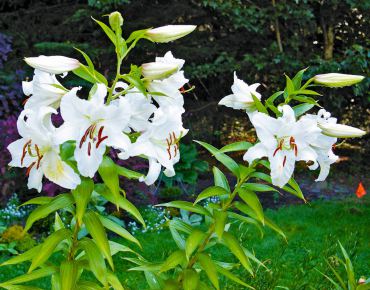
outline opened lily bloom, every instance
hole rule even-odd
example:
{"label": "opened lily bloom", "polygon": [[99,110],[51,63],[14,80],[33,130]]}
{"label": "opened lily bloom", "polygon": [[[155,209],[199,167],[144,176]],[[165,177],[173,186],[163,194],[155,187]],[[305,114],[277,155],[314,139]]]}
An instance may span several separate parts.
{"label": "opened lily bloom", "polygon": [[246,84],[243,80],[240,80],[237,76],[235,71],[234,73],[234,83],[231,88],[233,94],[227,96],[222,99],[219,103],[219,105],[223,105],[232,108],[240,110],[245,110],[249,113],[256,111],[256,107],[252,95],[253,95],[260,100],[262,95],[256,91],[261,84],[257,83],[250,85]]}
{"label": "opened lily bloom", "polygon": [[169,177],[175,176],[174,166],[180,159],[179,142],[182,137],[187,134],[188,130],[183,128],[181,114],[184,112],[182,108],[176,107],[160,107],[155,113],[152,121],[148,126],[147,130],[142,134],[132,146],[131,150],[127,154],[123,153],[119,154],[120,158],[125,159],[131,156],[145,155],[149,161],[149,170],[147,176],[140,180],[143,181],[148,185],[153,184],[157,179],[161,171],[161,165],[165,167],[164,174]]}
{"label": "opened lily bloom", "polygon": [[60,148],[55,134],[56,130],[51,121],[51,114],[56,113],[55,109],[48,107],[42,107],[38,110],[25,110],[21,113],[17,122],[18,131],[22,138],[10,144],[8,147],[12,157],[12,161],[8,165],[16,167],[27,168],[28,182],[28,188],[34,188],[40,192],[42,188],[42,179],[44,175],[51,181],[67,189],[74,189],[80,182],[79,175],[75,173],[73,169],[59,157]]}
{"label": "opened lily bloom", "polygon": [[148,30],[146,33],[146,35],[151,41],[155,42],[164,43],[176,40],[177,39],[181,38],[189,34],[195,30],[197,26],[193,25],[166,25],[168,26],[164,26]]}
{"label": "opened lily bloom", "polygon": [[[156,109],[156,106],[152,103],[152,99],[139,92],[139,90],[135,88],[130,88],[125,95],[120,97],[120,102],[123,102],[122,106],[126,106],[130,111],[128,125],[126,125],[135,131],[140,132],[145,130],[149,124],[149,119]],[[128,84],[121,82],[117,82],[114,91],[115,94],[119,92],[128,88]]]}
{"label": "opened lily bloom", "polygon": [[315,161],[318,155],[308,142],[310,134],[311,135],[321,131],[312,121],[301,119],[297,121],[292,108],[288,104],[279,108],[283,113],[282,117],[276,119],[271,117],[266,114],[258,112],[251,116],[251,121],[255,128],[260,143],[258,143],[249,149],[245,154],[243,158],[250,163],[257,159],[264,157],[268,157],[270,163],[272,183],[277,186],[282,187],[289,181],[294,171],[296,161],[304,160],[305,161]]}
{"label": "opened lily bloom", "polygon": [[[334,155],[333,148],[337,140],[337,138],[324,135],[322,131],[320,132],[316,132],[308,136],[308,141],[310,145],[315,151],[317,154],[317,158],[312,165],[308,165],[310,170],[316,170],[320,165],[320,172],[318,177],[315,181],[324,181],[327,177],[330,171],[330,166],[338,160],[338,156]],[[320,128],[319,124],[336,124],[337,120],[336,118],[331,117],[331,114],[323,109],[320,109],[317,115],[309,114],[304,115],[301,119],[307,122],[313,122],[311,126],[317,126]]]}
{"label": "opened lily bloom", "polygon": [[56,78],[55,75],[35,69],[34,74],[33,80],[28,82],[26,81],[22,81],[22,86],[24,94],[30,97],[26,100],[25,107],[27,109],[39,108],[43,106],[49,106],[55,108],[59,108],[61,98],[69,91],[63,87]]}
{"label": "opened lily bloom", "polygon": [[177,65],[177,70],[173,74],[166,78],[162,80],[155,80],[151,81],[148,85],[148,91],[151,92],[160,93],[164,95],[153,94],[152,96],[160,106],[178,106],[182,107],[184,104],[184,99],[182,94],[180,90],[189,80],[185,78],[184,73],[181,69],[184,65],[185,61],[181,59],[174,58],[171,52],[169,51],[162,57],[156,57],[156,62],[161,64],[172,65]]}
{"label": "opened lily bloom", "polygon": [[80,62],[76,59],[66,57],[62,56],[44,56],[42,55],[37,57],[31,57],[25,58],[25,62],[32,67],[39,70],[53,74],[62,74],[76,69],[80,66]]}
{"label": "opened lily bloom", "polygon": [[95,93],[87,100],[80,99],[77,95],[78,88],[74,88],[64,96],[61,102],[61,114],[65,122],[58,130],[58,137],[61,143],[70,140],[76,141],[76,148],[74,154],[75,159],[77,162],[79,172],[84,176],[92,178],[98,169],[101,162],[107,146],[122,150],[127,150],[131,143],[129,138],[124,132],[130,130],[127,126],[130,118],[129,106],[124,106],[123,102],[117,101],[111,102],[108,106],[104,103],[107,92],[107,88],[102,84],[98,84]]}

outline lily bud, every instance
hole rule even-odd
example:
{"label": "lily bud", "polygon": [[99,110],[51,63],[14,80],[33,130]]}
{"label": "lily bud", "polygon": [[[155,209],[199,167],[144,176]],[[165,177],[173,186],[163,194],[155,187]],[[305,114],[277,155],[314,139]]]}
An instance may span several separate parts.
{"label": "lily bud", "polygon": [[146,35],[151,41],[161,43],[166,43],[183,37],[195,30],[196,26],[194,25],[166,25],[168,26],[164,26],[148,30],[146,33]]}
{"label": "lily bud", "polygon": [[364,76],[356,75],[345,74],[335,73],[327,73],[329,74],[324,74],[316,75],[314,78],[314,82],[320,84],[324,85],[328,87],[339,87],[350,86],[360,82],[364,79]]}
{"label": "lily bud", "polygon": [[318,126],[322,131],[323,134],[331,137],[344,138],[349,138],[360,137],[366,134],[366,132],[360,129],[342,124],[326,123],[318,122]]}
{"label": "lily bud", "polygon": [[32,67],[39,70],[53,74],[61,74],[76,69],[80,66],[80,62],[76,59],[66,57],[62,56],[45,56],[41,55],[43,56],[24,58],[25,62]]}
{"label": "lily bud", "polygon": [[109,23],[112,29],[115,31],[119,30],[120,28],[123,24],[123,19],[122,14],[116,11],[109,14]]}
{"label": "lily bud", "polygon": [[168,77],[177,71],[179,68],[177,64],[172,64],[156,62],[152,62],[150,63],[146,63],[142,65],[142,74],[145,78],[152,79],[163,79]]}

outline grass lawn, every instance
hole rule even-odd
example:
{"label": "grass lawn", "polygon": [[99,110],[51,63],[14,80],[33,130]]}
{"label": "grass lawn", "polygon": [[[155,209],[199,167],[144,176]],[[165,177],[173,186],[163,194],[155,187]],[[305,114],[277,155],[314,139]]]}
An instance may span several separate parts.
{"label": "grass lawn", "polygon": [[[305,289],[334,289],[315,269],[325,273],[330,273],[329,267],[325,264],[325,259],[330,259],[334,255],[340,255],[340,250],[336,241],[340,240],[352,259],[357,276],[370,277],[370,199],[366,197],[361,200],[350,199],[326,202],[318,201],[305,205],[283,207],[277,210],[267,210],[266,214],[281,226],[287,236],[287,242],[270,230],[266,230],[264,238],[260,238],[258,230],[252,227],[246,226],[239,229],[236,225],[232,227],[232,231],[238,231],[238,235],[248,249],[253,250],[258,258],[266,263],[269,270],[258,268],[256,277],[252,278],[245,272],[240,272],[245,281],[257,289],[288,289],[292,290]],[[168,231],[164,231],[159,234],[151,233],[137,235],[143,246],[143,256],[152,261],[162,261],[176,247]],[[147,290],[142,273],[132,272],[128,273],[124,271],[129,267],[122,256],[115,257],[116,270],[122,282],[126,284],[132,290]],[[24,273],[28,265],[8,266],[0,268],[0,281],[4,281],[19,274]],[[223,248],[216,248],[212,250],[218,259],[232,262],[236,260]],[[231,282],[222,280],[222,289],[244,289]],[[38,283],[31,283],[48,290],[50,286],[47,280],[43,280]],[[345,273],[341,267],[337,266],[341,273]]]}

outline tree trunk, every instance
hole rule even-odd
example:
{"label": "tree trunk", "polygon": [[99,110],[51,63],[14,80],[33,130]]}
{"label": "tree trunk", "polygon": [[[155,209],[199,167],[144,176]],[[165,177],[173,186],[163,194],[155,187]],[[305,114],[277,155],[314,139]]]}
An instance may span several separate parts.
{"label": "tree trunk", "polygon": [[280,31],[278,18],[276,14],[275,6],[276,4],[275,0],[272,0],[272,5],[274,8],[274,19],[275,17],[274,24],[275,32],[276,36],[276,40],[278,45],[279,51],[281,54],[283,51],[282,41],[281,38]]}
{"label": "tree trunk", "polygon": [[334,30],[333,25],[329,25],[326,30],[326,34],[324,34],[324,59],[326,60],[330,60],[333,58],[334,42]]}

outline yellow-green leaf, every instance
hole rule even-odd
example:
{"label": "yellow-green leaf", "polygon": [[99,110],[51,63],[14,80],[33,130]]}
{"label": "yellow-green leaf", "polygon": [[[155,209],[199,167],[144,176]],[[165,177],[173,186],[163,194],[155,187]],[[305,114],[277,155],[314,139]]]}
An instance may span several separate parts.
{"label": "yellow-green leaf", "polygon": [[247,190],[244,188],[240,188],[238,192],[241,199],[252,208],[254,212],[255,212],[258,219],[263,225],[264,223],[264,215],[262,206],[259,199],[255,193],[253,191]]}
{"label": "yellow-green leaf", "polygon": [[0,287],[8,288],[6,287],[15,284],[24,283],[35,280],[45,277],[50,276],[56,272],[57,268],[53,266],[49,266],[37,270],[31,273],[28,273],[17,277],[2,283],[0,283]]}
{"label": "yellow-green leaf", "polygon": [[199,205],[193,205],[192,203],[185,201],[173,201],[171,202],[165,203],[157,205],[155,206],[159,206],[170,207],[179,208],[187,211],[196,213],[207,216],[211,216],[210,212],[201,206]]}
{"label": "yellow-green leaf", "polygon": [[206,199],[213,196],[220,196],[229,194],[229,192],[225,189],[223,187],[215,186],[211,186],[202,191],[198,196],[195,201],[194,204],[196,204],[202,200]]}
{"label": "yellow-green leaf", "polygon": [[72,192],[74,199],[76,203],[76,217],[79,224],[80,226],[82,223],[82,219],[85,213],[86,209],[88,203],[94,188],[94,183],[91,179],[83,178],[80,184],[81,185],[78,185],[76,189],[72,190]]}
{"label": "yellow-green leaf", "polygon": [[68,260],[62,262],[60,268],[61,286],[61,290],[68,290],[75,289],[78,277],[78,273],[79,269],[78,268],[78,264],[74,261],[68,261]]}
{"label": "yellow-green leaf", "polygon": [[111,268],[114,269],[113,261],[112,258],[106,232],[99,218],[96,213],[92,211],[88,211],[83,217],[83,221],[88,231],[94,240],[96,244],[107,260]]}
{"label": "yellow-green leaf", "polygon": [[165,272],[174,268],[178,265],[186,261],[186,259],[185,252],[181,250],[177,250],[170,255],[163,264],[160,270],[160,272]]}
{"label": "yellow-green leaf", "polygon": [[208,277],[211,282],[216,289],[219,290],[219,281],[218,279],[216,266],[208,254],[202,253],[201,252],[198,256],[198,260],[203,270],[204,270]]}
{"label": "yellow-green leaf", "polygon": [[113,195],[116,206],[120,195],[119,178],[119,177],[116,164],[113,161],[110,157],[106,156],[104,156],[103,160],[100,165],[98,171],[104,183],[109,189]]}
{"label": "yellow-green leaf", "polygon": [[108,272],[107,279],[109,283],[113,288],[115,290],[124,290],[123,286],[122,285],[116,275],[110,272]]}
{"label": "yellow-green leaf", "polygon": [[198,289],[199,281],[199,276],[197,272],[193,269],[185,269],[183,273],[183,281],[182,279],[183,289],[186,290],[194,290]]}
{"label": "yellow-green leaf", "polygon": [[215,232],[219,239],[220,240],[221,240],[223,235],[226,222],[227,218],[227,212],[216,210],[213,211],[213,215],[215,222]]}
{"label": "yellow-green leaf", "polygon": [[4,262],[1,265],[1,266],[18,264],[23,262],[26,261],[32,260],[37,254],[39,254],[41,247],[41,245],[37,245],[39,246],[34,247],[27,251]]}
{"label": "yellow-green leaf", "polygon": [[235,275],[231,273],[231,272],[216,264],[216,267],[218,272],[226,277],[231,280],[247,288],[251,289],[255,289],[255,288],[249,285],[244,282],[239,278]]}
{"label": "yellow-green leaf", "polygon": [[201,231],[197,229],[194,229],[189,236],[186,241],[185,251],[187,259],[189,259],[192,254],[202,242],[204,239],[206,235]]}

